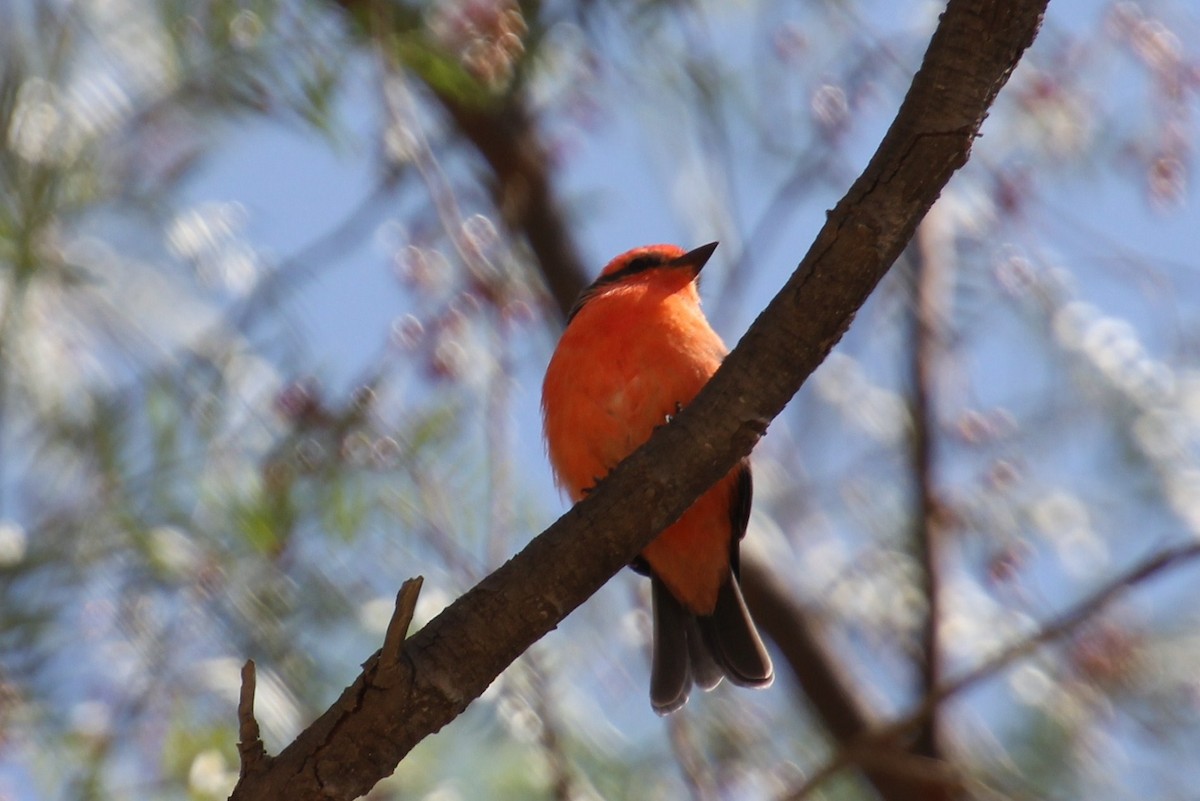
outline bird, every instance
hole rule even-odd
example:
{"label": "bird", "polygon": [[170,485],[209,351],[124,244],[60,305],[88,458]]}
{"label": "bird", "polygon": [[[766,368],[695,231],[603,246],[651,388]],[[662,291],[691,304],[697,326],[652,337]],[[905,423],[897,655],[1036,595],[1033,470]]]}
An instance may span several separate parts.
{"label": "bird", "polygon": [[[582,291],[568,315],[566,326],[548,364],[542,388],[543,432],[556,481],[574,503],[582,500],[602,478],[690,402],[714,373],[729,351],[703,313],[696,279],[719,243],[714,242],[686,252],[676,245],[660,244],[630,249],[610,261],[591,285]],[[725,678],[742,687],[768,687],[773,681],[773,665],[743,598],[739,580],[739,548],[748,526],[752,495],[750,460],[743,459],[639,553],[630,567],[650,578],[653,627],[650,682],[651,708],[664,716],[684,706],[694,685],[709,691]]]}

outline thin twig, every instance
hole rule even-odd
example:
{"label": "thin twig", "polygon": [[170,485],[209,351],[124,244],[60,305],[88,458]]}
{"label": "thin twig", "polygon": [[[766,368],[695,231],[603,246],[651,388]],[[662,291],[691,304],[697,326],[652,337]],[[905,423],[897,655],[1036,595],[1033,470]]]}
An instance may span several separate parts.
{"label": "thin twig", "polygon": [[419,576],[405,580],[398,592],[393,615],[390,620],[386,631],[381,656],[381,665],[393,665],[399,662],[405,640],[413,618],[415,608],[423,582],[423,577]]}
{"label": "thin twig", "polygon": [[265,750],[261,737],[259,725],[254,715],[254,704],[256,689],[256,667],[253,660],[247,660],[241,671],[241,687],[237,712],[239,721],[239,740],[238,747],[241,777],[263,771],[268,767],[270,759]]}

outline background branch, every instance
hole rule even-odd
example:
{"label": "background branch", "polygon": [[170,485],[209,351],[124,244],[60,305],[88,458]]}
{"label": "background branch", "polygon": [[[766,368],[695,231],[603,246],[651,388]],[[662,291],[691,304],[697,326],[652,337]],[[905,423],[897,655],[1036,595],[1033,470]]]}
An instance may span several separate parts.
{"label": "background branch", "polygon": [[[929,695],[941,683],[939,638],[938,633],[941,616],[939,564],[942,550],[942,523],[936,487],[936,439],[938,420],[935,399],[937,373],[941,352],[945,294],[944,289],[948,268],[945,241],[940,235],[942,218],[936,205],[921,223],[909,252],[913,269],[913,336],[911,348],[912,414],[913,425],[912,444],[913,473],[916,483],[916,510],[914,516],[914,544],[921,570],[926,607],[921,643],[920,695]],[[931,758],[942,756],[938,716],[935,709],[918,732],[913,747],[914,753]]]}
{"label": "background branch", "polygon": [[1170,568],[1179,566],[1200,557],[1200,543],[1190,543],[1162,550],[1105,584],[1086,598],[1052,620],[1035,633],[1008,646],[991,659],[958,677],[938,686],[910,713],[859,738],[845,748],[794,792],[787,796],[788,801],[799,801],[810,796],[825,781],[848,766],[864,761],[873,760],[880,749],[920,728],[943,702],[993,676],[1001,670],[1045,644],[1064,637],[1092,618],[1119,595]]}

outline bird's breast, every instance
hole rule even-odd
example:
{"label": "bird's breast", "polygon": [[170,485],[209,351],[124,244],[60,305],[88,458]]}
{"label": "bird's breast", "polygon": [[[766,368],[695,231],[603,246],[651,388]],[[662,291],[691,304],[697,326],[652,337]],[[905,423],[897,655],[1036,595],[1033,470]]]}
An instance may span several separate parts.
{"label": "bird's breast", "polygon": [[718,367],[725,348],[698,309],[682,304],[605,304],[601,297],[584,306],[565,332],[548,367],[542,395],[548,451],[562,485],[576,500],[674,414],[678,406],[688,403]]}

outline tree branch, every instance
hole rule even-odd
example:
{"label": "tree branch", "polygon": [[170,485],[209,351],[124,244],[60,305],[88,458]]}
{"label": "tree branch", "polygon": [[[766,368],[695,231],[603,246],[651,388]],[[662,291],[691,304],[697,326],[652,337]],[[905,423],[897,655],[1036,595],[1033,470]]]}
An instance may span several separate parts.
{"label": "tree branch", "polygon": [[770,423],[843,334],[858,309],[893,262],[954,171],[965,163],[988,107],[1037,31],[1046,0],[951,0],[896,119],[870,164],[829,217],[805,259],[694,402],[620,465],[588,496],[504,565],[458,599],[404,644],[402,660],[385,666],[375,654],[345,693],[262,771],[241,776],[231,799],[356,799],[392,770],[413,746],[458,716],[515,658],[597,590],[753,447]]}
{"label": "tree branch", "polygon": [[[788,592],[751,553],[742,554],[742,571],[747,601],[761,629],[781,649],[797,685],[836,740],[845,743],[867,730],[871,712],[842,677],[835,658],[808,620],[808,612],[793,602]],[[528,184],[540,185],[548,175],[540,165],[535,172],[511,166],[522,162],[510,154],[546,153],[546,147],[536,139],[537,127],[517,93],[506,95],[491,109],[481,109],[428,85],[430,91],[455,122],[473,122],[460,132],[479,152],[491,169],[493,198],[520,197]],[[588,281],[575,245],[567,240],[569,228],[560,205],[554,200],[551,185],[536,193],[545,200],[525,206],[525,213],[503,215],[509,231],[522,235],[530,247],[563,321]],[[866,766],[863,773],[884,801],[928,801],[928,785]],[[756,236],[771,229],[770,220],[782,217],[783,197],[805,178],[811,178],[811,169],[805,168],[791,176],[747,241],[760,246]],[[504,124],[482,124],[485,119],[509,121]],[[357,0],[342,0],[342,4],[353,9]],[[735,259],[744,263],[745,249]],[[375,25],[373,37],[382,33]]]}

